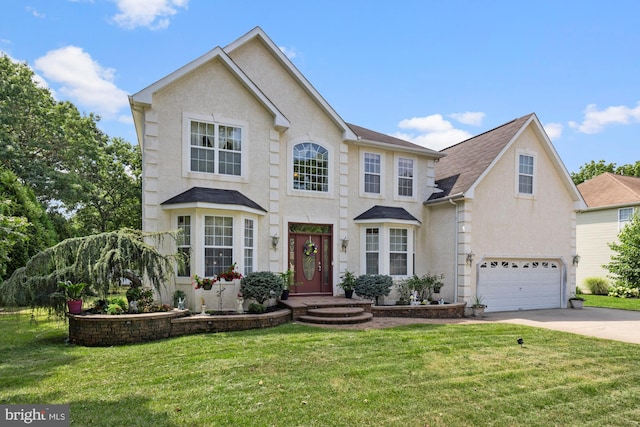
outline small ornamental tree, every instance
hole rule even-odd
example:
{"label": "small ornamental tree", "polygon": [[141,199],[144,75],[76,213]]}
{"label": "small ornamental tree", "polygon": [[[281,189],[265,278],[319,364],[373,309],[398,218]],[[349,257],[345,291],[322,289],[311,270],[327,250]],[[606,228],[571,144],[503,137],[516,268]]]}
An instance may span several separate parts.
{"label": "small ornamental tree", "polygon": [[86,282],[90,291],[97,292],[106,298],[109,292],[111,284],[118,284],[123,276],[141,285],[141,279],[146,279],[157,293],[161,293],[167,282],[173,278],[175,266],[179,259],[174,255],[161,254],[148,240],[160,243],[164,237],[176,237],[170,232],[147,233],[137,230],[123,229],[121,230],[78,238],[67,239],[33,256],[24,267],[17,269],[10,278],[0,285],[0,293],[5,304],[10,305],[53,308],[50,296],[57,291],[59,281]]}
{"label": "small ornamental tree", "polygon": [[258,303],[263,304],[267,299],[278,297],[281,295],[284,288],[284,283],[282,277],[278,274],[272,272],[265,271],[261,272],[255,272],[247,274],[241,281],[241,286],[240,290],[244,298],[254,299]]}
{"label": "small ornamental tree", "polygon": [[611,273],[611,277],[616,281],[616,285],[623,286],[630,288],[640,288],[640,215],[634,215],[632,219],[620,232],[618,236],[619,243],[609,243],[609,247],[616,253],[611,257],[611,262],[603,266]]}
{"label": "small ornamental tree", "polygon": [[358,296],[369,299],[376,300],[376,305],[379,296],[388,296],[390,292],[393,282],[391,277],[387,275],[376,275],[370,274],[368,275],[362,275],[357,278],[354,289],[355,292]]}

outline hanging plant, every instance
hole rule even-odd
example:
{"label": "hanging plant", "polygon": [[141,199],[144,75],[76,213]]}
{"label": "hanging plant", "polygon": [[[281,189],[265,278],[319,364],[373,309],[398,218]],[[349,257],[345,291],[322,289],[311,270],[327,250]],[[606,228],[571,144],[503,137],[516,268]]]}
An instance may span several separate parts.
{"label": "hanging plant", "polygon": [[315,256],[316,253],[317,255],[318,250],[316,245],[311,240],[307,240],[304,245],[303,250],[304,255],[308,257]]}

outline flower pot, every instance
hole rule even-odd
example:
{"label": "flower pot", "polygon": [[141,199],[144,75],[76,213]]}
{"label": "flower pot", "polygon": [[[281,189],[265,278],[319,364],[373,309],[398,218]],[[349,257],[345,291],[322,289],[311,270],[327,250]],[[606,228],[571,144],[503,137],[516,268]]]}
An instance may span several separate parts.
{"label": "flower pot", "polygon": [[345,290],[345,298],[351,299],[353,295],[354,290]]}
{"label": "flower pot", "polygon": [[291,290],[286,289],[285,291],[284,289],[281,295],[281,300],[288,300],[289,295],[290,291]]}
{"label": "flower pot", "polygon": [[577,309],[582,309],[583,307],[584,302],[583,300],[571,299],[570,301],[572,308]]}
{"label": "flower pot", "polygon": [[211,284],[203,284],[202,286],[204,290],[211,290],[213,285]]}
{"label": "flower pot", "polygon": [[481,307],[472,307],[473,317],[476,317],[481,318],[484,316],[484,312],[485,308],[484,306],[479,306]]}
{"label": "flower pot", "polygon": [[83,301],[81,300],[68,300],[67,302],[69,314],[81,314],[82,312],[82,307]]}

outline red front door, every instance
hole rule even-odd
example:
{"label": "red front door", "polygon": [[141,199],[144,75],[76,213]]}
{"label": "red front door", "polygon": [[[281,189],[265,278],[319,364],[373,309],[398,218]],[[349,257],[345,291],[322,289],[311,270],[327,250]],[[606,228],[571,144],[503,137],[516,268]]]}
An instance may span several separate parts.
{"label": "red front door", "polygon": [[290,290],[294,294],[332,295],[331,266],[331,226],[299,224],[291,224],[289,234],[289,263],[294,266],[294,280],[295,286]]}

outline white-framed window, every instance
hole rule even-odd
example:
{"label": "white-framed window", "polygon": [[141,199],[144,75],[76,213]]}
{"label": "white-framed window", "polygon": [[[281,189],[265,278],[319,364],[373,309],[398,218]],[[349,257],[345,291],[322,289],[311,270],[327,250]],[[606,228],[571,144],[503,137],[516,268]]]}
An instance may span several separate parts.
{"label": "white-framed window", "polygon": [[364,274],[387,274],[394,277],[407,277],[415,272],[415,230],[413,226],[406,226],[399,224],[387,223],[389,224],[371,225],[362,228],[364,245],[364,256],[361,262]]}
{"label": "white-framed window", "polygon": [[376,153],[365,152],[363,158],[363,163],[364,177],[363,181],[365,193],[376,194],[381,194],[381,184],[382,180],[381,167],[381,155]]}
{"label": "white-framed window", "polygon": [[244,227],[243,234],[244,232],[243,247],[244,254],[243,267],[243,274],[246,275],[254,271],[255,257],[254,258],[255,250],[255,237],[254,220],[246,218],[244,220]]}
{"label": "white-framed window", "polygon": [[213,175],[239,177],[243,174],[242,160],[244,133],[243,126],[235,124],[213,121],[211,116],[195,114],[185,114],[184,120],[185,158],[183,166],[187,174],[192,173],[209,174]]}
{"label": "white-framed window", "polygon": [[400,276],[407,275],[408,267],[408,230],[405,228],[391,228],[389,231],[389,274],[392,276]]}
{"label": "white-framed window", "polygon": [[618,229],[621,230],[632,220],[634,213],[634,209],[633,207],[629,207],[627,208],[622,208],[618,209]]}
{"label": "white-framed window", "polygon": [[204,216],[204,271],[205,277],[212,277],[228,270],[233,265],[233,243],[234,227],[233,217],[223,216]]}
{"label": "white-framed window", "polygon": [[407,197],[414,198],[414,159],[402,157],[398,157],[397,160],[397,195],[401,197]]}
{"label": "white-framed window", "polygon": [[329,153],[327,149],[316,143],[310,142],[304,142],[293,145],[293,188],[296,190],[302,190],[327,193],[329,190]]}
{"label": "white-framed window", "polygon": [[534,155],[520,154],[518,156],[518,193],[525,195],[534,195],[534,182],[535,160]]}
{"label": "white-framed window", "polygon": [[365,274],[379,274],[380,240],[380,228],[366,228],[365,233]]}
{"label": "white-framed window", "polygon": [[182,256],[184,263],[178,266],[177,277],[189,277],[191,274],[191,215],[181,215],[177,217],[177,228],[179,232],[177,239],[177,245],[178,253]]}

